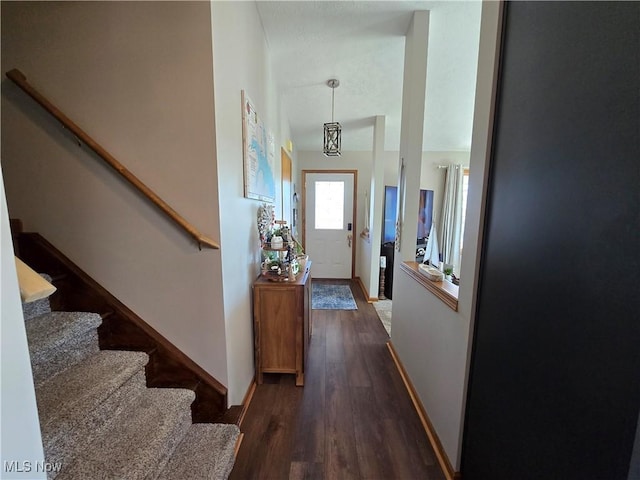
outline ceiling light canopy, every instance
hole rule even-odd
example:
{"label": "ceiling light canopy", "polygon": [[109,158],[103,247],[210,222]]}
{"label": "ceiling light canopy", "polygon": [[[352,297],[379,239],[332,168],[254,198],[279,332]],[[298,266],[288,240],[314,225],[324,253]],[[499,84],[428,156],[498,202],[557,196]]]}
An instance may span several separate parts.
{"label": "ceiling light canopy", "polygon": [[327,84],[332,90],[332,118],[330,123],[324,123],[324,146],[323,151],[325,156],[341,156],[341,127],[339,123],[334,121],[334,104],[335,90],[340,84],[339,80],[335,79],[328,79]]}

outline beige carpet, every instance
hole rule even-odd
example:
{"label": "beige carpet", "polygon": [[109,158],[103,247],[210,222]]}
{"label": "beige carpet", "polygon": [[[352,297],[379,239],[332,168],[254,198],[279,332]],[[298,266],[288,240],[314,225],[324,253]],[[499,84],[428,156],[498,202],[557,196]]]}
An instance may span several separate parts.
{"label": "beige carpet", "polygon": [[378,302],[374,302],[373,305],[381,321],[389,336],[391,336],[391,329],[392,307],[392,301],[387,299],[388,300],[379,300]]}

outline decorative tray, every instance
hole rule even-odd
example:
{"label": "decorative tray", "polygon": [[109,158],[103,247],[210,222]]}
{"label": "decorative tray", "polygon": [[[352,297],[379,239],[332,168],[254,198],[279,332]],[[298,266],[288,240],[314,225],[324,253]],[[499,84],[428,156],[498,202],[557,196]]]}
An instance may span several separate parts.
{"label": "decorative tray", "polygon": [[279,251],[286,251],[288,248],[289,243],[285,242],[274,244],[274,246],[269,242],[264,242],[262,246],[263,251],[264,250]]}
{"label": "decorative tray", "polygon": [[297,280],[297,275],[294,280],[290,280],[288,274],[283,273],[279,274],[276,272],[263,271],[261,275],[270,281],[275,282],[284,282],[293,281]]}
{"label": "decorative tray", "polygon": [[423,264],[419,264],[419,272],[430,280],[435,282],[439,282],[443,281],[444,276],[441,271],[431,266]]}

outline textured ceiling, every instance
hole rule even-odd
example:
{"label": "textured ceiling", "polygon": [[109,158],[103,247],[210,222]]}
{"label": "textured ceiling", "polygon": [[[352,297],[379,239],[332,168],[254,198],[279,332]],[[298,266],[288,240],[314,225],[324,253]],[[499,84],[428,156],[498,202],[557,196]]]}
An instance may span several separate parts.
{"label": "textured ceiling", "polygon": [[481,2],[383,1],[286,1],[282,2],[258,1],[257,5],[269,46],[277,83],[283,98],[283,105],[291,126],[293,140],[297,151],[322,151],[322,124],[331,120],[331,89],[325,84],[329,78],[338,78],[342,84],[335,90],[335,120],[342,124],[342,151],[371,150],[373,141],[373,122],[376,115],[386,115],[385,150],[399,150],[405,36],[414,10],[430,10],[430,25],[424,146],[424,151],[447,151],[470,150],[478,46]]}

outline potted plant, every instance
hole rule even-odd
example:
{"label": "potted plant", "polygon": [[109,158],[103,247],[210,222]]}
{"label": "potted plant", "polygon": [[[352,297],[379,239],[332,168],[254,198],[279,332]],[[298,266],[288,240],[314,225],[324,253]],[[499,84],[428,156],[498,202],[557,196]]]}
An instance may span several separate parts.
{"label": "potted plant", "polygon": [[301,244],[293,237],[292,238],[293,242],[295,246],[296,259],[299,266],[300,271],[304,272],[308,258],[308,255],[304,253],[304,250]]}
{"label": "potted plant", "polygon": [[451,281],[453,272],[453,268],[450,266],[448,266],[444,268],[443,272],[445,275],[445,279],[449,281]]}
{"label": "potted plant", "polygon": [[286,265],[281,259],[277,259],[268,261],[263,264],[263,274],[274,276],[280,276],[285,270]]}
{"label": "potted plant", "polygon": [[282,248],[284,244],[283,241],[281,228],[275,228],[272,232],[271,238],[270,239],[271,247],[274,248]]}
{"label": "potted plant", "polygon": [[271,267],[275,265],[279,265],[279,260],[276,252],[264,250],[262,252],[262,258],[261,269],[263,274],[268,273],[271,269]]}

